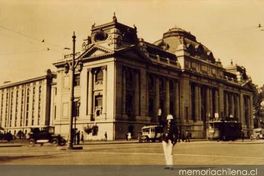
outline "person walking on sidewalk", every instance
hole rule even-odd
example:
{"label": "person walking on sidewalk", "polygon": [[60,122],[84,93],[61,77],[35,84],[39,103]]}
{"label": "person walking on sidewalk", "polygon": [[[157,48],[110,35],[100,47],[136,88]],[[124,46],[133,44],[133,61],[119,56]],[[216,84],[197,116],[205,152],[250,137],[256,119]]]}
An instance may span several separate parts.
{"label": "person walking on sidewalk", "polygon": [[84,144],[84,135],[82,130],[81,135],[81,143]]}
{"label": "person walking on sidewalk", "polygon": [[170,114],[169,114],[166,119],[166,123],[163,128],[163,132],[162,141],[163,148],[166,164],[165,170],[166,169],[173,169],[173,148],[177,141],[178,134],[178,130],[175,122],[172,115]]}
{"label": "person walking on sidewalk", "polygon": [[107,141],[107,133],[106,131],[104,135],[105,137],[105,141]]}

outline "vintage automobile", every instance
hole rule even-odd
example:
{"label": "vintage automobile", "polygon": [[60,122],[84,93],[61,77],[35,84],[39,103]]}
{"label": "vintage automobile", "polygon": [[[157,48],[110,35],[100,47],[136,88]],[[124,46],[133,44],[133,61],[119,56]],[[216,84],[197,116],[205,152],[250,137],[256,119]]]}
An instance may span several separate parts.
{"label": "vintage automobile", "polygon": [[162,139],[163,130],[162,126],[156,125],[146,125],[148,126],[143,126],[140,133],[138,137],[139,142],[150,142],[161,141]]}
{"label": "vintage automobile", "polygon": [[0,141],[4,141],[11,142],[9,141],[13,140],[13,135],[9,132],[5,132],[4,128],[0,127]]}
{"label": "vintage automobile", "polygon": [[255,139],[259,140],[257,139],[264,139],[264,129],[260,128],[255,128],[254,130],[253,128],[252,135],[250,137],[251,140]]}
{"label": "vintage automobile", "polygon": [[66,144],[66,140],[60,135],[58,135],[54,134],[54,127],[45,127],[43,128],[31,128],[31,132],[29,134],[29,140],[30,144],[34,144],[39,143],[41,144],[46,143],[50,143],[58,145],[63,146]]}

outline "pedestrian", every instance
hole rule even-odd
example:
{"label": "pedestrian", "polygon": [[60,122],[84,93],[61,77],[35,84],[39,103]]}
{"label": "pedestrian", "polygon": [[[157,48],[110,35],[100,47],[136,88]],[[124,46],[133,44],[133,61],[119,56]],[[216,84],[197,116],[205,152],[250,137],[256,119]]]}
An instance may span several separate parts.
{"label": "pedestrian", "polygon": [[81,141],[83,145],[84,143],[84,139],[83,130],[81,133]]}
{"label": "pedestrian", "polygon": [[177,142],[181,142],[181,131],[182,130],[178,129],[178,138]]}
{"label": "pedestrian", "polygon": [[166,119],[166,123],[163,128],[164,128],[163,132],[162,141],[163,148],[166,164],[165,170],[166,169],[173,169],[173,147],[176,143],[177,142],[178,132],[177,127],[172,115],[170,114],[169,114]]}
{"label": "pedestrian", "polygon": [[189,142],[190,142],[191,134],[191,132],[187,131],[186,132],[186,140],[184,141]]}
{"label": "pedestrian", "polygon": [[241,136],[242,142],[244,142],[245,134],[243,130],[241,130]]}
{"label": "pedestrian", "polygon": [[104,135],[105,137],[105,141],[107,141],[107,133],[106,131]]}
{"label": "pedestrian", "polygon": [[181,134],[181,138],[182,142],[185,142],[186,138],[184,130]]}
{"label": "pedestrian", "polygon": [[77,142],[76,140],[78,146],[80,143],[80,132],[79,130],[76,134],[76,135],[77,140],[76,138]]}
{"label": "pedestrian", "polygon": [[131,132],[128,132],[127,135],[127,140],[131,140],[132,136],[131,138]]}

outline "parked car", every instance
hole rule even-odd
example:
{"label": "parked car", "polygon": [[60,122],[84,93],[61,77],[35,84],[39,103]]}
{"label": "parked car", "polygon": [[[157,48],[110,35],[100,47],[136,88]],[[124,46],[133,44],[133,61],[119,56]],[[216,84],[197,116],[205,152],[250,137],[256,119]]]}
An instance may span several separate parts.
{"label": "parked car", "polygon": [[255,128],[255,130],[254,128],[250,137],[251,140],[255,139],[259,140],[257,139],[264,139],[264,129],[260,128]]}
{"label": "parked car", "polygon": [[58,135],[54,134],[54,128],[52,127],[47,127],[43,128],[31,128],[31,132],[29,134],[29,140],[31,144],[39,143],[43,144],[44,143],[51,143],[56,144],[62,146],[64,146],[66,144],[66,140],[60,135]]}
{"label": "parked car", "polygon": [[156,140],[161,141],[162,139],[163,130],[162,126],[156,125],[149,125],[147,126],[143,126],[140,133],[138,138],[139,140],[139,142],[151,142],[149,141],[155,142]]}
{"label": "parked car", "polygon": [[5,132],[4,128],[0,127],[0,141],[5,141],[9,142],[14,139],[12,134],[9,132]]}

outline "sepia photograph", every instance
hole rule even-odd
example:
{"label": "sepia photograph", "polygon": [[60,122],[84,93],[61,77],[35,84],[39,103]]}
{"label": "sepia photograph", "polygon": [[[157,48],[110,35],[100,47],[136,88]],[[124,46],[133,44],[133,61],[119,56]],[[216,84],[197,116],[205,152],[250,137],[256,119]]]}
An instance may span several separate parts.
{"label": "sepia photograph", "polygon": [[259,176],[264,175],[264,62],[264,1],[260,0],[1,0],[0,7],[0,176],[7,176],[126,176]]}

